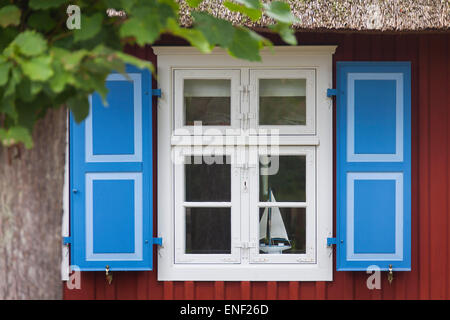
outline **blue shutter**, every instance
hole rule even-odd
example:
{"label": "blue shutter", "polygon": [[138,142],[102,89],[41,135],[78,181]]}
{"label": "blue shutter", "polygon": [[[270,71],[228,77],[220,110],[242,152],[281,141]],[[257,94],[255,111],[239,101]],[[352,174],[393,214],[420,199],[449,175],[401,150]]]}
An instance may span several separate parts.
{"label": "blue shutter", "polygon": [[337,270],[365,270],[372,265],[376,265],[382,270],[388,270],[390,265],[396,271],[406,271],[411,269],[411,126],[411,95],[410,62],[337,62],[337,69]]}
{"label": "blue shutter", "polygon": [[70,116],[70,141],[71,235],[68,241],[71,245],[71,264],[76,265],[82,270],[105,270],[106,266],[111,270],[152,270],[152,140],[151,77],[148,71],[127,67],[128,79],[116,72],[108,76],[106,85],[109,90],[107,97],[108,106],[104,106],[98,93],[94,93],[90,98],[91,109],[89,116],[79,125]]}

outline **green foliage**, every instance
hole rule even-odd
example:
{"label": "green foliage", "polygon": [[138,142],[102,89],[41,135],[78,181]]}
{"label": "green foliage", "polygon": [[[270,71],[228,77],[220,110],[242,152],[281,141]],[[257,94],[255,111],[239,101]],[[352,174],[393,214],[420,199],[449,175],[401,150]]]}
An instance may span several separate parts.
{"label": "green foliage", "polygon": [[8,5],[0,9],[0,26],[2,27],[6,27],[10,25],[15,26],[19,25],[20,22],[21,12],[16,6],[12,5]]}
{"label": "green foliage", "polygon": [[[28,0],[14,1],[0,0],[0,143],[8,147],[21,142],[29,149],[32,145],[32,130],[37,120],[43,117],[49,109],[65,106],[70,109],[77,122],[84,120],[89,112],[88,96],[96,91],[105,99],[107,92],[105,81],[107,75],[114,71],[124,73],[126,64],[153,70],[152,63],[129,55],[123,52],[124,45],[151,45],[164,33],[181,37],[204,53],[208,53],[216,46],[222,47],[234,57],[254,61],[260,61],[259,49],[272,44],[268,40],[245,27],[237,26],[197,9],[203,0],[187,0],[195,24],[190,28],[181,27],[178,23],[179,6],[176,0],[100,0],[96,1],[74,0]],[[295,20],[288,4],[279,0],[264,5],[261,0],[234,0],[223,3],[229,10],[240,13],[253,21],[259,20],[264,14],[274,19],[276,23],[270,28],[290,44],[297,43],[291,27]],[[67,8],[70,4],[79,6],[81,15],[81,29],[69,30],[65,23],[68,19]],[[108,17],[106,13],[111,8],[124,11],[127,17]]]}

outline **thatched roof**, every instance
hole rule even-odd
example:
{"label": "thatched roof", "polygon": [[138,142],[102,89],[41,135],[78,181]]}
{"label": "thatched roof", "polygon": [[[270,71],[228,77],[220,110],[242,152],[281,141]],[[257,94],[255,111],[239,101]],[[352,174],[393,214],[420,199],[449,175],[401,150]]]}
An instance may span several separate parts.
{"label": "thatched roof", "polygon": [[[358,30],[401,31],[415,31],[431,29],[440,30],[450,30],[450,0],[287,0],[296,16],[301,20],[295,27],[299,29]],[[231,12],[221,4],[225,0],[205,0],[199,7],[201,11],[206,11],[216,16],[230,21],[236,24],[241,24],[253,27],[264,27],[273,23],[269,17],[265,16],[256,23],[252,23],[249,19],[243,18],[240,14]],[[192,19],[190,15],[190,9],[183,0],[177,0],[181,5],[181,25],[188,26],[192,24]]]}

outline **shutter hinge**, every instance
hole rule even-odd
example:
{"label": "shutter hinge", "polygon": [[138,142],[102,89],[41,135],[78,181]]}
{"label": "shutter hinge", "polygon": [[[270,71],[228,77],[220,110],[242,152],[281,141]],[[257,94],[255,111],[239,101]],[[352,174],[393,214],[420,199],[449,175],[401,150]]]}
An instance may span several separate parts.
{"label": "shutter hinge", "polygon": [[153,244],[156,245],[162,246],[162,238],[160,237],[156,237],[158,238],[153,238],[152,241]]}
{"label": "shutter hinge", "polygon": [[161,89],[152,89],[152,96],[161,97]]}
{"label": "shutter hinge", "polygon": [[327,89],[327,97],[337,96],[337,89]]}
{"label": "shutter hinge", "polygon": [[337,238],[333,237],[334,238],[327,238],[327,246],[328,246],[332,247],[330,246],[335,245],[337,244]]}
{"label": "shutter hinge", "polygon": [[63,243],[63,245],[67,245],[72,243],[72,239],[69,235],[69,237],[63,237],[62,241]]}

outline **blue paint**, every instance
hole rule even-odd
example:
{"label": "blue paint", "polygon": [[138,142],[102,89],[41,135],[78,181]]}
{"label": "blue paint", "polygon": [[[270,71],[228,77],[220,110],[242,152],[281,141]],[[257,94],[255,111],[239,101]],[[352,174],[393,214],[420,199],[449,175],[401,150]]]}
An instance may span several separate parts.
{"label": "blue paint", "polygon": [[355,180],[354,185],[354,228],[355,232],[354,239],[354,253],[395,253],[395,195],[395,180]]}
{"label": "blue paint", "polygon": [[396,154],[396,81],[392,80],[355,80],[355,154]]}
{"label": "blue paint", "polygon": [[[104,271],[107,264],[111,271],[126,270],[152,270],[153,264],[153,246],[146,244],[145,240],[152,239],[153,229],[152,219],[153,212],[152,167],[152,105],[151,96],[143,93],[151,91],[151,76],[148,70],[141,70],[127,65],[127,73],[141,73],[142,94],[140,97],[142,105],[142,161],[130,162],[107,162],[85,163],[86,154],[85,120],[78,125],[71,114],[70,119],[70,190],[77,189],[77,193],[71,193],[70,210],[70,236],[72,240],[70,247],[71,264],[76,265],[83,271]],[[124,173],[138,172],[142,173],[142,239],[142,260],[110,259],[86,260],[86,174],[99,172]],[[95,220],[94,225],[94,251],[109,251],[105,254],[128,254],[123,252],[134,250],[129,239],[134,238],[134,233],[125,230],[129,230],[134,212],[129,207],[131,199],[131,186],[115,180],[107,186],[99,181],[94,180],[94,190],[98,187],[94,198],[93,215]],[[94,152],[128,154],[133,153],[134,143],[131,132],[134,136],[134,123],[130,126],[134,106],[130,99],[132,83],[127,81],[110,81],[118,85],[108,96],[108,103],[112,111],[115,104],[120,107],[113,112],[100,109],[93,117]],[[128,239],[123,243],[119,243],[118,239],[113,239],[110,233],[116,230]],[[118,213],[112,206],[126,207],[125,211]],[[103,209],[115,211],[113,218],[106,213]],[[108,138],[95,139],[103,135],[108,135]],[[123,134],[125,139],[113,138]],[[121,105],[117,104],[119,100],[126,103]],[[123,120],[128,125],[121,125]],[[108,88],[112,84],[107,81]],[[94,103],[101,107],[98,101]],[[118,224],[124,222],[124,227]]]}
{"label": "blue paint", "polygon": [[107,97],[108,106],[104,106],[99,93],[94,93],[92,97],[92,120],[93,142],[93,155],[109,155],[134,154],[134,108],[130,107],[134,105],[134,93],[133,82],[129,81],[107,81],[106,85],[109,91]]}
{"label": "blue paint", "polygon": [[152,95],[157,97],[161,97],[161,89],[152,89]]}
{"label": "blue paint", "polygon": [[337,90],[335,89],[327,89],[327,97],[337,96]]}
{"label": "blue paint", "polygon": [[334,236],[333,238],[327,238],[327,246],[335,245],[337,244],[337,240]]}
{"label": "blue paint", "polygon": [[[394,271],[402,271],[411,270],[411,89],[410,62],[337,62],[337,97],[336,148],[337,156],[336,179],[337,219],[336,224],[337,242],[337,258],[336,263],[338,271],[366,271],[369,265],[376,265],[382,270],[388,270],[391,264]],[[348,78],[350,73],[364,74],[373,73],[401,73],[403,77],[403,143],[403,161],[388,162],[384,161],[374,162],[349,162],[347,158]],[[395,153],[393,142],[395,123],[392,105],[393,84],[389,81],[374,82],[375,88],[370,86],[370,80],[356,81],[355,92],[356,101],[355,132],[355,153]],[[372,182],[355,181],[355,192],[354,209],[355,219],[354,246],[355,254],[365,252],[367,258],[358,260],[348,258],[349,243],[347,243],[348,193],[347,178],[350,173],[371,173],[376,175],[384,173],[401,173],[403,177],[403,189],[401,190],[403,198],[403,210],[400,214],[403,225],[403,237],[402,258],[393,260],[380,260],[379,255],[392,251],[392,237],[396,236],[392,225],[393,207],[395,193],[392,188],[391,181]],[[376,214],[380,214],[380,210],[384,220],[376,220]],[[378,105],[376,112],[368,107],[372,106]],[[365,106],[361,108],[363,101]]]}
{"label": "blue paint", "polygon": [[93,197],[94,201],[93,206],[93,249],[94,253],[133,253],[135,250],[134,240],[136,236],[134,230],[135,226],[134,220],[135,206],[134,180],[93,180]]}

